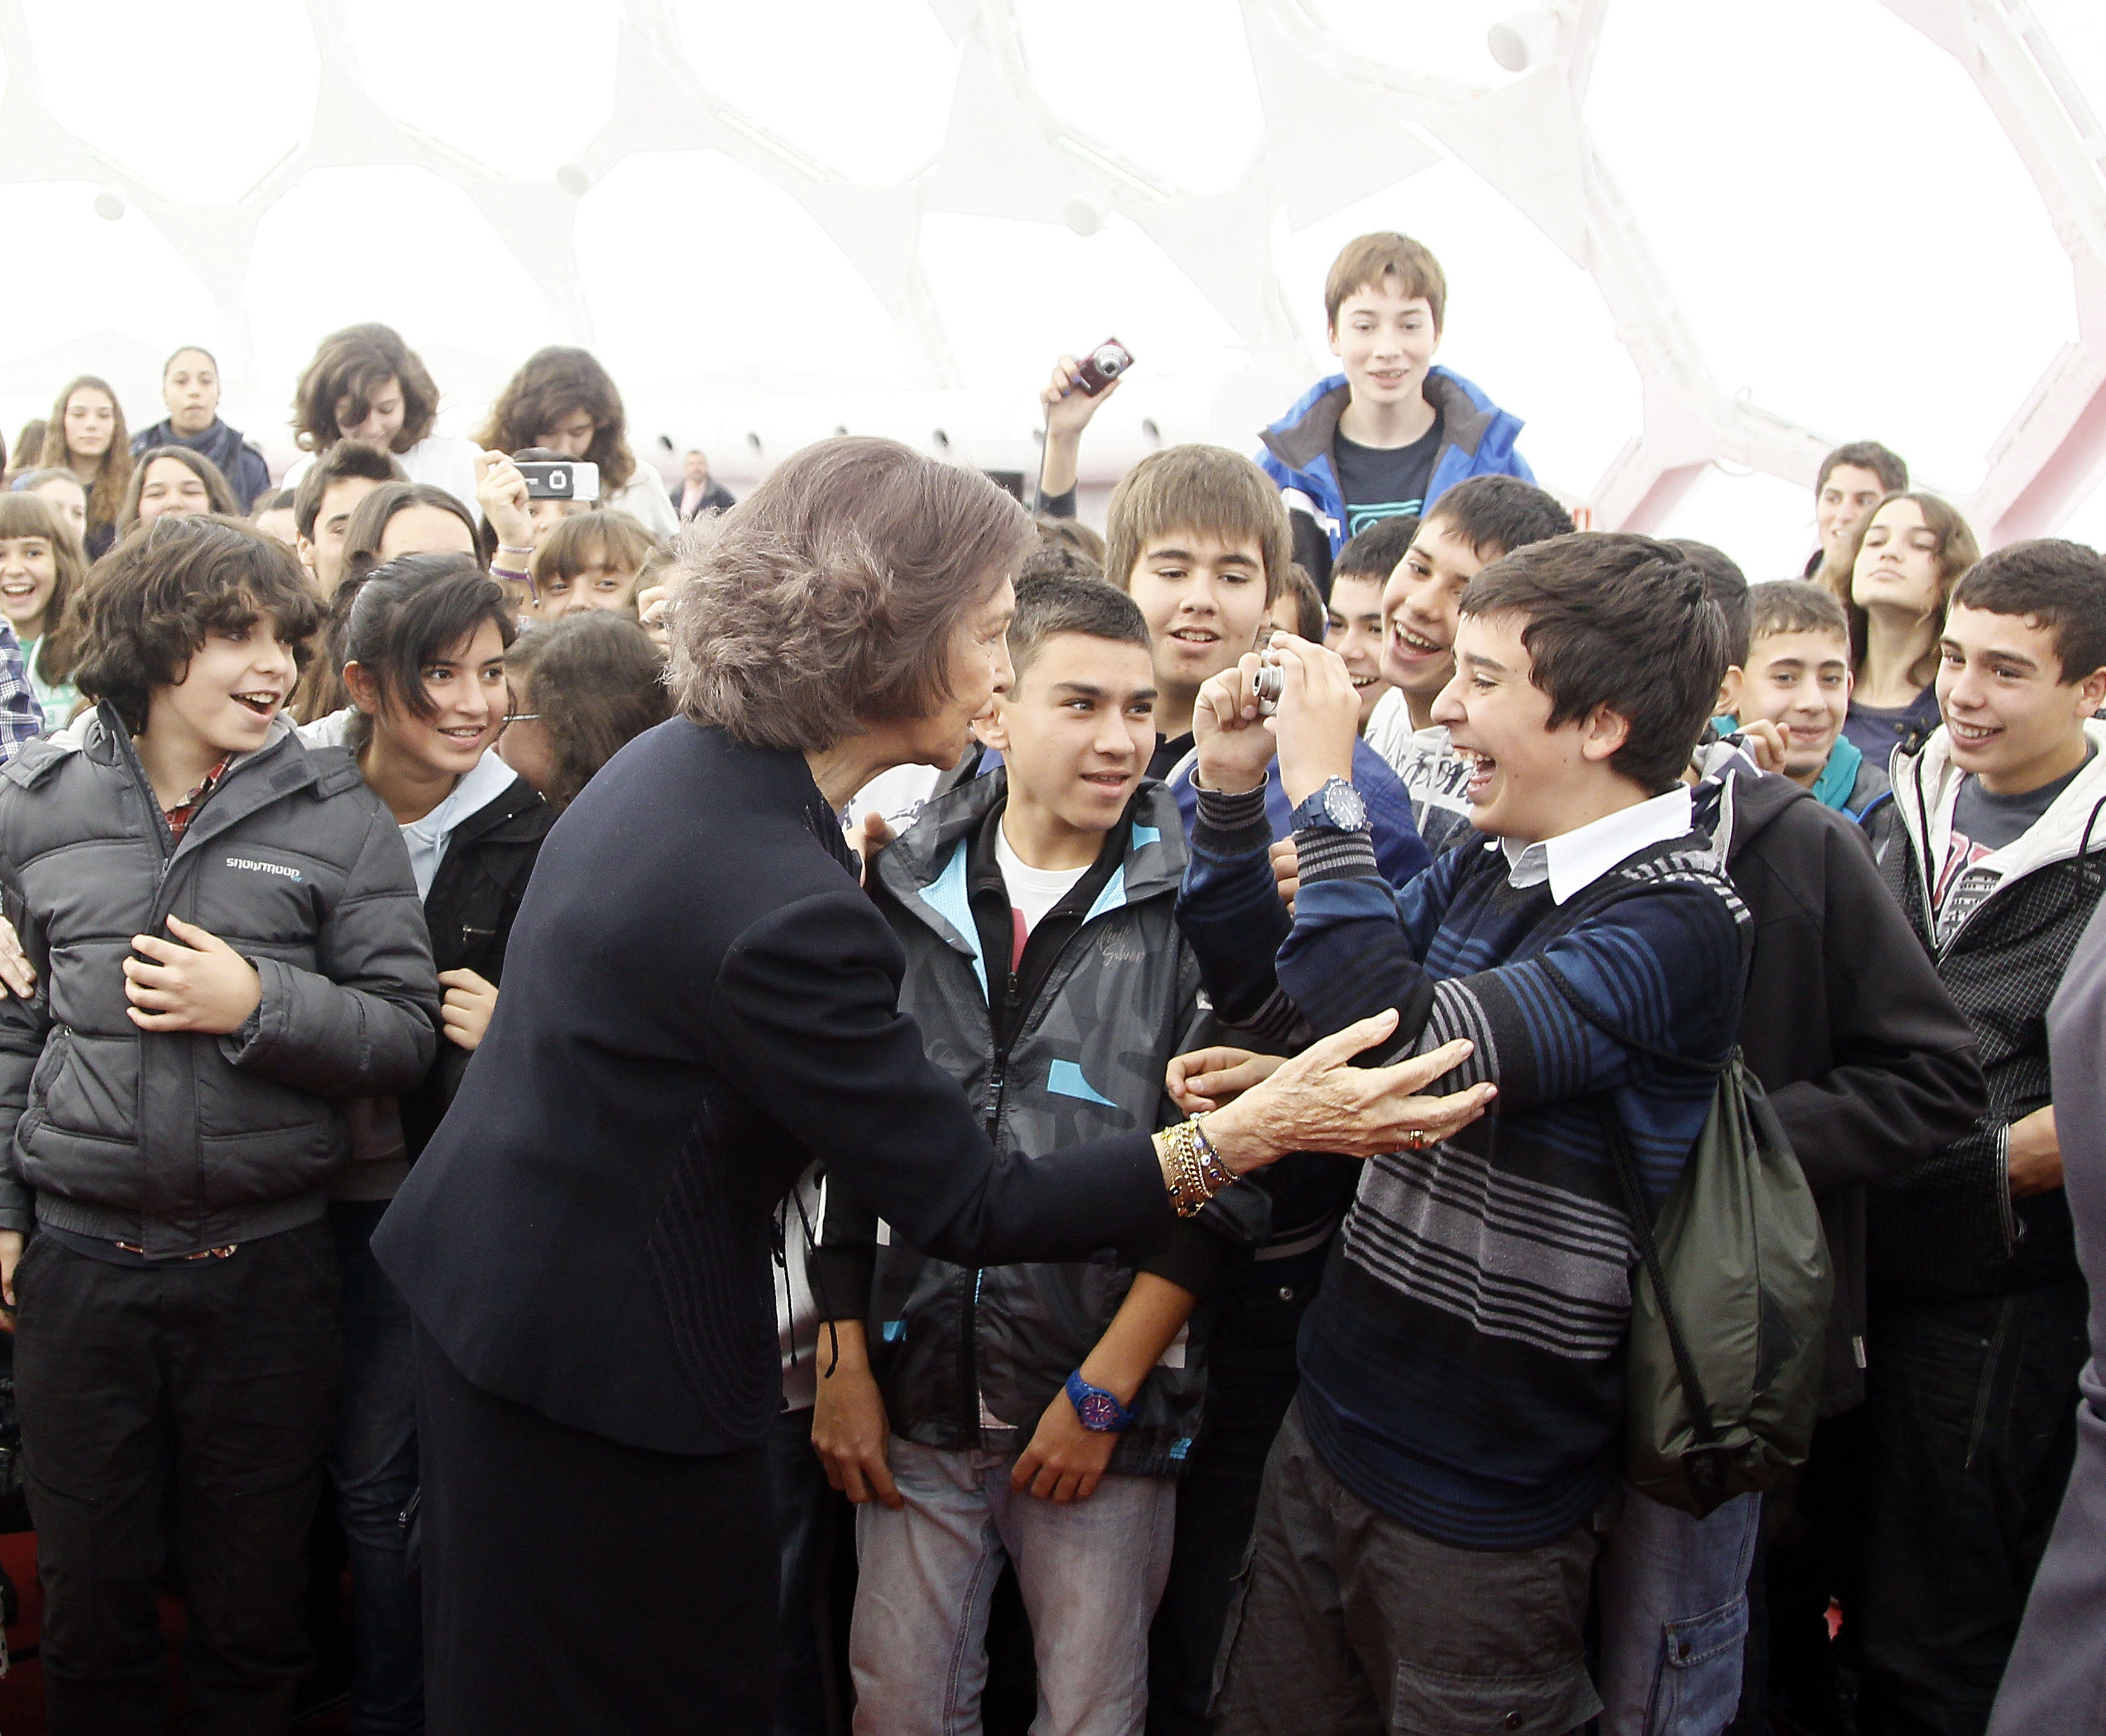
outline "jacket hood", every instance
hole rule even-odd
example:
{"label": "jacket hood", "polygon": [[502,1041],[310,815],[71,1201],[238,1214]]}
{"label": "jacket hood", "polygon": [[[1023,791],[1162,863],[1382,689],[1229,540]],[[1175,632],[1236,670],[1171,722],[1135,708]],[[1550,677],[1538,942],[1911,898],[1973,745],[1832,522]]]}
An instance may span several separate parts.
{"label": "jacket hood", "polygon": [[[1282,463],[1299,472],[1332,452],[1341,416],[1350,400],[1350,388],[1342,372],[1320,382],[1260,434],[1264,444]],[[1437,365],[1428,371],[1423,395],[1443,418],[1442,445],[1458,448],[1472,457],[1494,420],[1506,415],[1475,383]],[[1508,418],[1517,433],[1523,424],[1517,418]]]}
{"label": "jacket hood", "polygon": [[[2054,863],[2106,848],[2106,723],[2093,718],[2083,725],[2093,754],[2048,811],[2024,835],[1975,866],[1996,873],[2001,886]],[[1899,821],[1928,876],[1943,860],[1950,835],[1952,809],[1964,773],[1951,760],[1950,732],[1941,725],[1915,756],[1897,752],[1892,763],[1893,799]]]}
{"label": "jacket hood", "polygon": [[1763,772],[1736,749],[1732,754],[1720,757],[1715,765],[1708,766],[1700,792],[1716,781],[1716,813],[1703,804],[1700,793],[1699,823],[1711,836],[1713,847],[1727,870],[1758,836],[1797,801],[1814,799],[1809,791],[1782,776]]}
{"label": "jacket hood", "polygon": [[[1006,767],[975,777],[925,803],[912,825],[879,857],[877,877],[898,903],[936,928],[956,948],[978,955],[978,942],[970,908],[966,847],[996,805],[1007,798]],[[1127,850],[1088,915],[1091,919],[1124,905],[1177,890],[1185,863],[1185,834],[1176,802],[1167,786],[1158,780],[1144,779],[1127,808]]]}

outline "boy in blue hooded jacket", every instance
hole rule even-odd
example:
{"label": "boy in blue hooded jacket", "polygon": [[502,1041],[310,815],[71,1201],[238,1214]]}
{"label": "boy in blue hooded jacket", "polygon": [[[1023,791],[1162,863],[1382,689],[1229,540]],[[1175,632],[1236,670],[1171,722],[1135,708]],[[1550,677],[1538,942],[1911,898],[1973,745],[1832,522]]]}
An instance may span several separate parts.
{"label": "boy in blue hooded jacket", "polygon": [[1293,517],[1295,557],[1316,577],[1328,599],[1330,562],[1346,539],[1386,517],[1425,512],[1446,489],[1472,476],[1507,473],[1532,482],[1535,475],[1513,447],[1523,424],[1462,376],[1433,365],[1445,319],[1446,284],[1440,263],[1423,244],[1396,232],[1378,232],[1350,241],[1332,264],[1325,289],[1328,336],[1343,370],[1313,387],[1264,432],[1259,463],[1281,488]]}

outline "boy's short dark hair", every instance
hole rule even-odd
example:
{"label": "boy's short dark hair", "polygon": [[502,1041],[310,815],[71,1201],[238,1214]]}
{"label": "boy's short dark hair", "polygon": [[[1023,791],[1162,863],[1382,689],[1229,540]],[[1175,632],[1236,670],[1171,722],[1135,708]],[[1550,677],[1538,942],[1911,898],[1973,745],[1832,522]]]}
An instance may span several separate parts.
{"label": "boy's short dark hair", "polygon": [[2035,539],[2009,544],[1977,562],[1953,591],[1949,606],[2023,617],[2029,625],[2050,631],[2054,638],[2063,685],[2077,682],[2106,664],[2106,557],[2086,546],[2063,539]]}
{"label": "boy's short dark hair", "polygon": [[1825,587],[1801,579],[1766,582],[1750,588],[1746,599],[1750,642],[1776,634],[1825,632],[1841,637],[1848,646],[1849,633],[1848,619],[1840,600]]}
{"label": "boy's short dark hair", "polygon": [[1334,584],[1341,577],[1385,583],[1407,553],[1421,523],[1418,514],[1403,514],[1380,520],[1349,538],[1333,561],[1332,580]]}
{"label": "boy's short dark hair", "polygon": [[1311,575],[1298,562],[1290,562],[1286,593],[1293,597],[1296,610],[1296,633],[1312,643],[1323,643],[1328,623],[1324,598]]}
{"label": "boy's short dark hair", "polygon": [[406,473],[392,454],[367,442],[343,440],[328,449],[307,469],[294,494],[295,528],[301,537],[311,543],[324,494],[333,483],[345,477],[363,478],[379,484],[392,481],[407,481]]}
{"label": "boy's short dark hair", "polygon": [[1015,585],[1016,605],[1007,633],[1007,645],[1015,675],[1019,681],[1051,638],[1065,633],[1077,633],[1152,651],[1152,642],[1144,615],[1129,596],[1099,578],[1050,575],[1019,579]]}
{"label": "boy's short dark hair", "polygon": [[1702,579],[1707,597],[1718,606],[1727,627],[1728,666],[1745,668],[1750,649],[1746,605],[1749,587],[1744,571],[1723,551],[1709,544],[1692,539],[1670,539],[1666,545],[1679,551],[1698,571]]}
{"label": "boy's short dark hair", "polygon": [[1447,285],[1444,272],[1436,258],[1424,244],[1395,231],[1385,231],[1361,235],[1347,243],[1335,258],[1326,279],[1325,298],[1327,326],[1334,330],[1342,303],[1354,293],[1364,289],[1381,290],[1387,278],[1393,275],[1399,280],[1401,295],[1426,299],[1436,333],[1443,329]]}
{"label": "boy's short dark hair", "polygon": [[1246,456],[1219,446],[1190,442],[1153,452],[1127,472],[1114,490],[1108,508],[1105,575],[1109,582],[1124,591],[1146,544],[1158,535],[1187,530],[1227,539],[1247,536],[1261,552],[1268,608],[1288,584],[1293,544],[1288,514],[1276,484]]}
{"label": "boy's short dark hair", "polygon": [[1862,441],[1847,443],[1829,452],[1823,459],[1817,475],[1816,493],[1821,493],[1835,468],[1847,466],[1871,471],[1880,478],[1884,494],[1904,493],[1909,488],[1908,469],[1904,459],[1878,441]]}
{"label": "boy's short dark hair", "polygon": [[1469,478],[1445,490],[1421,515],[1421,526],[1437,521],[1446,526],[1483,560],[1494,560],[1526,546],[1574,532],[1571,516],[1549,492],[1515,477],[1489,475]]}
{"label": "boy's short dark hair", "polygon": [[307,575],[287,545],[230,515],[164,514],[120,542],[95,568],[83,591],[83,642],[74,682],[89,698],[108,701],[134,735],[146,728],[151,689],[173,685],[211,631],[233,632],[251,625],[264,613],[274,615],[280,638],[291,644],[302,669],[323,612]]}
{"label": "boy's short dark hair", "polygon": [[1548,727],[1559,728],[1604,705],[1628,720],[1629,737],[1609,762],[1612,769],[1655,794],[1678,782],[1709,719],[1727,664],[1727,626],[1721,611],[1706,594],[1701,574],[1676,548],[1647,537],[1620,533],[1575,533],[1523,548],[1488,565],[1471,580],[1459,602],[1462,614],[1482,618],[1510,615],[1525,619],[1521,636],[1532,661],[1532,682],[1553,700]]}

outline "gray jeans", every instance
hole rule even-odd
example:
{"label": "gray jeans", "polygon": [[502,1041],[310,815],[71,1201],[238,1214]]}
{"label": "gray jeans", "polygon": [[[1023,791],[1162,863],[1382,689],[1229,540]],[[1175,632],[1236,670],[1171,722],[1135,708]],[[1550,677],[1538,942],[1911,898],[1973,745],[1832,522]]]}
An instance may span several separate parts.
{"label": "gray jeans", "polygon": [[1508,1552],[1459,1550],[1416,1532],[1349,1492],[1317,1459],[1302,1427],[1298,1403],[1288,1413],[1267,1463],[1252,1546],[1225,1636],[1215,1707],[1217,1736],[1377,1736],[1389,1731],[1441,1736],[1476,1729],[1566,1736],[1602,1708],[1585,1667],[1582,1634],[1597,1535],[1585,1525],[1538,1549]]}

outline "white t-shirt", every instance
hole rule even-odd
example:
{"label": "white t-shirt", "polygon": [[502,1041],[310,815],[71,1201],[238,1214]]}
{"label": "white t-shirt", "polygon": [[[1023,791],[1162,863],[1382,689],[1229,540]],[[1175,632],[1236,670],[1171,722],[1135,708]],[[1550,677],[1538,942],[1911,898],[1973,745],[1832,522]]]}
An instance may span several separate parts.
{"label": "white t-shirt", "polygon": [[1021,920],[1024,937],[1027,937],[1046,913],[1055,907],[1088,871],[1090,865],[1072,869],[1042,870],[1025,864],[1011,847],[1005,826],[998,826],[996,847],[997,860],[1013,911]]}

